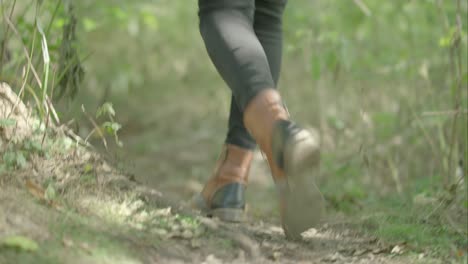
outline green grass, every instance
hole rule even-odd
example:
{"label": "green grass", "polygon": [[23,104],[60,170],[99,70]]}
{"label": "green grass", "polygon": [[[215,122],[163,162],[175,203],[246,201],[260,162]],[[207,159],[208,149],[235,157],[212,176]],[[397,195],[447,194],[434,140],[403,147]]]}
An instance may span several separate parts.
{"label": "green grass", "polygon": [[388,197],[384,199],[377,198],[365,203],[363,209],[360,213],[361,217],[365,217],[361,226],[363,230],[379,238],[388,243],[410,245],[414,251],[424,252],[434,256],[447,256],[456,257],[458,251],[466,252],[468,245],[468,241],[466,234],[459,233],[442,219],[447,212],[434,212],[434,205],[416,205],[411,200],[398,197]]}

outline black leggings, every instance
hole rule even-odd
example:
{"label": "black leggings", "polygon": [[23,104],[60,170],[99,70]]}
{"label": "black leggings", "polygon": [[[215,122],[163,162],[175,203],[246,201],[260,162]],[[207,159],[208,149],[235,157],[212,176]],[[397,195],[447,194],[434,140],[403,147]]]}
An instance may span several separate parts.
{"label": "black leggings", "polygon": [[232,144],[249,149],[254,149],[256,145],[255,141],[248,132],[243,123],[243,111],[252,98],[263,89],[276,88],[280,72],[282,52],[282,17],[287,0],[199,0],[200,31],[209,55],[216,68],[231,90],[232,94],[228,133],[226,143]]}

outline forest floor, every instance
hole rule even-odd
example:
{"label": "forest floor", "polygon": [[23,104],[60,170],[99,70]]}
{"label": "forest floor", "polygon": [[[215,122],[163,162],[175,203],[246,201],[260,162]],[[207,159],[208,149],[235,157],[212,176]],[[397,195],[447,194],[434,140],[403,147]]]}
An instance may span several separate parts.
{"label": "forest floor", "polygon": [[268,263],[272,262],[283,263],[442,263],[442,261],[426,257],[424,253],[413,252],[404,245],[387,244],[375,238],[363,235],[353,230],[354,222],[332,216],[323,227],[305,232],[303,241],[287,241],[280,227],[267,219],[251,221],[243,224],[227,224],[201,216],[178,204],[166,199],[163,194],[153,188],[136,183],[110,166],[97,155],[84,150],[75,149],[69,153],[47,159],[35,158],[29,168],[4,175],[0,181],[0,234],[2,239],[0,253],[0,263]]}
{"label": "forest floor", "polygon": [[[4,126],[2,132],[2,155],[10,163],[3,165],[0,178],[0,263],[214,263],[440,263],[457,262],[431,254],[432,248],[423,249],[413,247],[405,242],[389,243],[379,238],[361,233],[359,226],[373,223],[366,221],[366,216],[350,217],[331,211],[320,228],[308,230],[301,241],[287,241],[279,225],[275,207],[274,190],[262,159],[257,154],[252,174],[252,186],[249,190],[250,218],[245,224],[229,224],[205,217],[191,210],[184,201],[201,189],[201,182],[186,180],[191,177],[176,177],[175,173],[186,174],[188,166],[192,174],[203,174],[207,171],[197,172],[197,161],[211,159],[200,154],[197,147],[183,147],[184,151],[175,149],[178,157],[137,155],[134,160],[125,162],[133,164],[133,169],[109,162],[94,150],[80,146],[68,136],[70,131],[63,127],[55,128],[44,138],[40,126],[15,144]],[[131,145],[143,137],[137,133],[123,139]],[[154,173],[161,173],[165,177],[156,177]],[[458,258],[461,263],[467,258]],[[167,173],[159,172],[165,168]]]}

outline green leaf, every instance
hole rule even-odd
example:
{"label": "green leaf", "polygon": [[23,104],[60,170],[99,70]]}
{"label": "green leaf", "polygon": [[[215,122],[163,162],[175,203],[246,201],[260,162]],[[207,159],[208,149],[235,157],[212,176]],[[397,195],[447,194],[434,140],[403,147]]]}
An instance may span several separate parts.
{"label": "green leaf", "polygon": [[37,243],[33,240],[27,237],[16,235],[12,235],[14,236],[9,236],[4,239],[0,242],[0,246],[4,247],[13,248],[18,250],[27,251],[37,251],[39,247]]}
{"label": "green leaf", "polygon": [[3,156],[3,161],[6,165],[10,167],[15,166],[16,157],[16,153],[12,151],[6,151]]}
{"label": "green leaf", "polygon": [[16,120],[14,119],[7,118],[4,118],[0,119],[0,127],[4,127],[3,128],[12,126],[16,125]]}
{"label": "green leaf", "polygon": [[115,7],[111,9],[112,15],[113,15],[115,19],[122,21],[127,19],[128,18],[128,14],[119,7]]}
{"label": "green leaf", "polygon": [[119,123],[113,122],[106,122],[102,125],[104,129],[108,134],[113,135],[117,133],[121,128],[122,127]]}
{"label": "green leaf", "polygon": [[42,152],[43,148],[42,149],[41,143],[35,140],[26,140],[24,144],[24,149],[30,151],[38,153]]}
{"label": "green leaf", "polygon": [[15,167],[24,168],[27,166],[27,162],[26,158],[22,152],[20,151],[6,151],[3,155],[3,161],[7,166],[8,167]]}
{"label": "green leaf", "polygon": [[454,27],[452,27],[448,32],[446,36],[441,37],[439,40],[439,46],[443,48],[446,48],[452,45],[457,33],[457,29]]}
{"label": "green leaf", "polygon": [[159,26],[158,20],[157,19],[151,12],[144,10],[141,12],[141,16],[145,25],[149,27],[150,29],[157,30]]}
{"label": "green leaf", "polygon": [[21,168],[25,168],[27,165],[27,161],[23,153],[19,151],[20,152],[16,152],[16,165]]}
{"label": "green leaf", "polygon": [[64,18],[59,18],[55,19],[53,23],[53,27],[57,29],[61,29],[65,24],[65,22],[66,22]]}
{"label": "green leaf", "polygon": [[95,30],[98,27],[95,21],[91,19],[87,18],[84,18],[83,21],[83,26],[86,32],[90,32]]}
{"label": "green leaf", "polygon": [[98,118],[103,115],[105,114],[109,114],[111,116],[115,116],[115,111],[113,107],[112,103],[108,102],[106,102],[98,109],[96,114],[96,118]]}
{"label": "green leaf", "polygon": [[49,183],[45,191],[45,192],[44,196],[46,201],[53,201],[56,197],[56,191],[53,183]]}
{"label": "green leaf", "polygon": [[441,48],[445,48],[450,46],[451,42],[451,41],[450,37],[443,37],[439,39],[439,45]]}
{"label": "green leaf", "polygon": [[94,168],[92,164],[88,163],[84,166],[83,172],[84,170],[84,173],[88,173],[92,171]]}

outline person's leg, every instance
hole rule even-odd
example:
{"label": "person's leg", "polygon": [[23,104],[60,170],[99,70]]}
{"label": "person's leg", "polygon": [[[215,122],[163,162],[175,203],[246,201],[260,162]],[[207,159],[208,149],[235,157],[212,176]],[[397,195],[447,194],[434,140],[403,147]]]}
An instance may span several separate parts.
{"label": "person's leg", "polygon": [[267,57],[271,73],[276,86],[279,79],[282,59],[283,39],[283,14],[286,6],[287,0],[256,0],[256,5],[254,17],[254,31],[262,46]]}
{"label": "person's leg", "polygon": [[[275,83],[265,51],[254,30],[254,0],[200,0],[200,29],[209,55],[217,69],[232,91],[236,103],[243,114],[244,125],[260,147],[267,157],[273,177],[280,191],[281,212],[283,227],[288,237],[298,237],[301,232],[317,223],[323,209],[322,197],[314,185],[304,184],[310,178],[301,173],[318,164],[319,144],[317,136],[289,121],[289,116],[284,106],[280,95],[275,89]],[[229,178],[229,174],[217,176],[218,181],[210,191],[203,190],[202,195],[210,210],[214,208],[205,195],[215,196],[221,192],[222,201],[233,201],[228,197],[233,192],[236,207],[222,205],[220,209],[238,208],[239,201],[243,202],[243,189],[237,184],[226,185],[224,179]],[[270,12],[273,4],[280,0],[264,0],[266,12]],[[225,160],[229,160],[229,152],[226,153]]]}
{"label": "person's leg", "polygon": [[231,96],[231,103],[228,124],[228,130],[226,138],[225,143],[235,145],[250,151],[254,150],[256,146],[256,142],[255,141],[245,127],[243,121],[243,114],[236,102],[234,96]]}
{"label": "person's leg", "polygon": [[[246,130],[243,121],[243,115],[233,92],[226,141],[211,178],[206,183],[202,191],[193,201],[193,205],[207,214],[217,216],[222,220],[235,222],[242,221],[245,216],[245,189],[253,154],[252,150],[256,147],[255,141]],[[242,36],[248,31],[248,35],[254,35],[252,27],[254,15],[254,0],[199,0],[200,30],[211,58],[225,80],[231,80],[228,84],[232,86],[232,80],[236,78],[236,74],[241,72],[239,65],[235,60],[233,52],[225,43],[229,43],[232,39],[241,38],[240,41],[253,42],[252,36],[245,41]],[[217,46],[219,42],[223,43],[221,48]]]}
{"label": "person's leg", "polygon": [[[282,31],[282,19],[287,0],[267,1],[269,0],[256,0],[255,5],[254,20],[253,25],[254,31],[264,50],[270,69],[271,74],[276,88],[277,86],[279,78],[282,58],[283,36]],[[255,141],[244,126],[243,119],[243,114],[236,102],[234,96],[231,97],[231,105],[228,124],[228,131],[226,139],[226,144],[233,144],[248,149],[254,149],[256,145]]]}
{"label": "person's leg", "polygon": [[275,87],[275,85],[266,54],[261,44],[254,31],[254,24],[255,0],[199,0],[200,8],[199,14],[200,18],[200,31],[209,55],[213,63],[222,77],[228,85],[232,92],[238,107],[242,112],[246,105],[256,94],[265,89]]}
{"label": "person's leg", "polygon": [[[306,130],[289,120],[289,115],[278,92],[272,89],[266,89],[258,94],[249,102],[244,110],[244,124],[266,156],[274,179],[279,191],[281,222],[286,235],[291,238],[300,238],[300,233],[318,224],[324,211],[324,205],[323,198],[315,184],[313,175],[318,167],[320,144],[318,134],[313,130]],[[282,49],[282,18],[287,0],[256,0],[256,8],[254,22],[254,30],[268,57],[269,65],[276,85],[281,67]]]}

